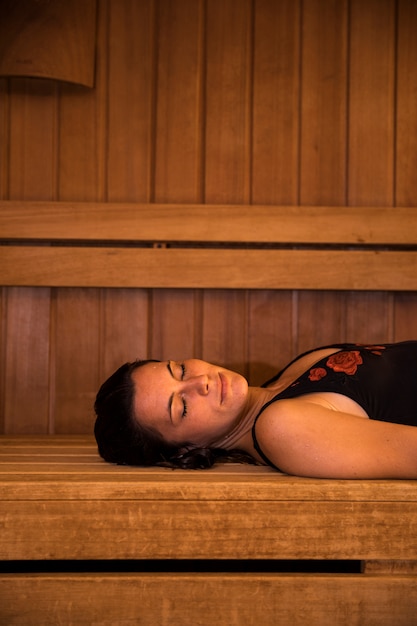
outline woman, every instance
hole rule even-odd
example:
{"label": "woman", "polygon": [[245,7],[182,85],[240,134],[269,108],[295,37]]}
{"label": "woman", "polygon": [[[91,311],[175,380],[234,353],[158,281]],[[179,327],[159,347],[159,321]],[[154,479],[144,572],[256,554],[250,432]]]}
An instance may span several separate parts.
{"label": "woman", "polygon": [[270,465],[286,473],[302,476],[334,478],[417,478],[417,346],[417,340],[394,344],[374,345],[341,344],[319,348],[302,354],[262,387],[249,387],[245,378],[238,373],[195,359],[182,361],[139,361],[123,365],[102,386],[96,398],[95,409],[97,416],[95,431],[100,453],[106,461],[136,465],[164,465],[183,468],[209,467],[216,459],[235,459]]}

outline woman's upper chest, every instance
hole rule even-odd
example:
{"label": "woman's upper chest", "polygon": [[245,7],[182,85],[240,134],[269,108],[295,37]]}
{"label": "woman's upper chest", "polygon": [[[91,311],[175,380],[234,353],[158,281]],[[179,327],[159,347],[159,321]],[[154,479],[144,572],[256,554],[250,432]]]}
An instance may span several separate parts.
{"label": "woman's upper chest", "polygon": [[282,373],[278,379],[268,386],[268,388],[277,392],[281,392],[289,386],[314,365],[323,359],[341,350],[341,348],[332,348],[318,349],[299,358],[288,366]]}

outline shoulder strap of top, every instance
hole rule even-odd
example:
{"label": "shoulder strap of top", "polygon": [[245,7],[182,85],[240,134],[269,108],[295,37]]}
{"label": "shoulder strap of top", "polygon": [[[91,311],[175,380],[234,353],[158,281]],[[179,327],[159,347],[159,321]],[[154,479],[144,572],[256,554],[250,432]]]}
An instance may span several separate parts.
{"label": "shoulder strap of top", "polygon": [[[316,351],[331,348],[340,348],[345,349],[352,346],[352,344],[345,343],[347,344],[332,344],[313,349],[306,351],[295,358],[272,378],[263,384],[262,387],[266,387],[280,377],[290,366],[301,358]],[[281,394],[278,394],[266,403],[261,409],[255,419],[252,429],[252,438],[255,449],[261,457],[267,464],[281,472],[283,471],[275,465],[263,452],[258,442],[256,435],[256,424],[258,419],[264,410],[271,404],[276,401],[277,397]]]}
{"label": "shoulder strap of top", "polygon": [[252,436],[254,447],[255,449],[262,458],[268,465],[281,472],[283,471],[269,460],[269,459],[264,453],[261,449],[257,440],[256,435],[255,429],[257,418],[258,420],[259,415],[258,415],[253,425],[252,430]]}

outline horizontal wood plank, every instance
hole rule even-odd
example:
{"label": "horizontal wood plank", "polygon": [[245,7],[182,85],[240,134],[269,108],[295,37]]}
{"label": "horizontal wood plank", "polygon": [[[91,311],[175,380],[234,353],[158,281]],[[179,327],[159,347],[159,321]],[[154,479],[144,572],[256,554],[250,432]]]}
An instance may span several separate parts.
{"label": "horizontal wood plank", "polygon": [[103,499],[146,501],[160,500],[203,501],[261,501],[344,502],[392,502],[416,503],[415,482],[406,480],[387,481],[379,480],[372,481],[320,480],[286,476],[264,466],[255,467],[235,464],[219,465],[209,470],[174,470],[159,468],[138,468],[114,466],[103,462],[99,465],[81,460],[60,464],[52,462],[36,463],[17,462],[13,463],[2,463],[0,467],[0,496],[2,500],[99,500]]}
{"label": "horizontal wood plank", "polygon": [[1,246],[0,251],[1,281],[2,285],[70,287],[187,288],[270,289],[377,290],[417,291],[417,252],[353,250],[348,252],[336,250],[292,250],[170,249],[84,248],[29,246]]}
{"label": "horizontal wood plank", "polygon": [[113,500],[86,500],[70,501],[57,499],[49,501],[1,501],[0,506],[2,529],[0,540],[0,560],[59,559],[297,559],[417,559],[417,503],[390,502],[292,501],[248,501],[118,500],[116,506]]}
{"label": "horizontal wood plank", "polygon": [[5,560],[24,559],[122,559],[205,558],[374,559],[417,559],[417,497],[414,481],[376,481],[322,480],[285,476],[268,467],[221,463],[210,470],[193,471],[117,466],[105,463],[95,454],[92,438],[68,436],[67,447],[63,436],[34,437],[26,439],[8,436],[0,439],[0,518],[3,524],[0,539],[0,558]]}
{"label": "horizontal wood plank", "polygon": [[252,205],[153,204],[74,202],[31,202],[1,201],[0,206],[0,238],[5,239],[136,241],[164,241],[229,242],[341,244],[386,244],[405,245],[417,243],[417,207],[347,207]]}
{"label": "horizontal wood plank", "polygon": [[1,617],[2,623],[26,626],[61,624],[140,624],[164,625],[180,623],[186,626],[210,626],[221,618],[221,622],[230,626],[284,625],[303,626],[307,623],[323,626],[409,626],[414,623],[417,612],[417,588],[414,578],[403,576],[320,575],[250,574],[108,574],[0,575]]}

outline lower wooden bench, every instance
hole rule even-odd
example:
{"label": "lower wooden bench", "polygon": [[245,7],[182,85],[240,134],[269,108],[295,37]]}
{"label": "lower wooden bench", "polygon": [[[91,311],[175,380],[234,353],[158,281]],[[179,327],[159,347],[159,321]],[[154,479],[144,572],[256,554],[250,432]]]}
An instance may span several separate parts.
{"label": "lower wooden bench", "polygon": [[220,465],[208,471],[185,471],[156,468],[137,468],[108,465],[99,459],[93,439],[82,436],[55,436],[47,437],[0,437],[0,560],[0,624],[190,624],[291,624],[409,626],[417,623],[417,490],[415,481],[356,481],[304,479],[282,475],[268,468],[234,464]]}

